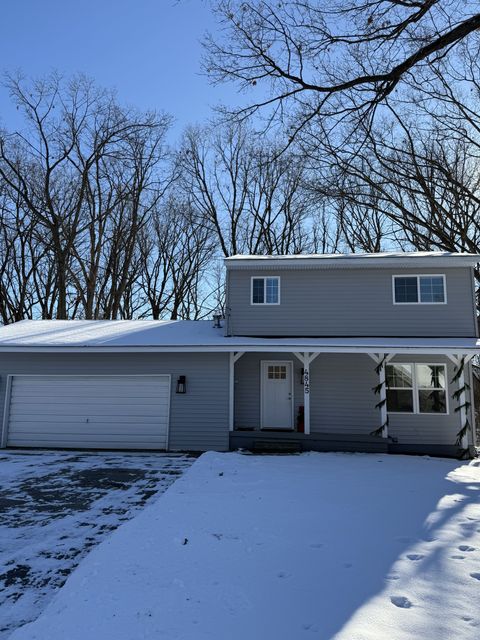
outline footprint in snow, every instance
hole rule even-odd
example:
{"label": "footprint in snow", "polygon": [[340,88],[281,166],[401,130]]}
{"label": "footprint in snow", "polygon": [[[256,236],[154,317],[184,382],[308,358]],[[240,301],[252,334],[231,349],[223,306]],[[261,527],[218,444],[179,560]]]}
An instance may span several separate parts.
{"label": "footprint in snow", "polygon": [[412,607],[413,605],[411,601],[406,597],[402,596],[392,596],[391,595],[390,600],[396,607],[407,609]]}
{"label": "footprint in snow", "polygon": [[470,577],[474,578],[475,579],[480,581],[480,573],[476,572],[472,573],[470,573]]}
{"label": "footprint in snow", "polygon": [[472,552],[476,550],[476,548],[468,545],[461,545],[457,548],[461,551],[464,552]]}
{"label": "footprint in snow", "polygon": [[407,558],[412,561],[419,561],[425,558],[425,556],[421,554],[407,554]]}
{"label": "footprint in snow", "polygon": [[452,554],[451,559],[456,559],[461,560],[465,559],[465,556],[461,555],[453,555]]}

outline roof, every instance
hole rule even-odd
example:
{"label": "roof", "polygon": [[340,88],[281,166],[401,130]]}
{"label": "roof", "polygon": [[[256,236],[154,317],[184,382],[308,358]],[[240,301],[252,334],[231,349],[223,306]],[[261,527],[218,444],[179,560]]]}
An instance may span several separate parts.
{"label": "roof", "polygon": [[439,338],[418,337],[410,338],[367,337],[283,338],[225,337],[222,329],[214,329],[211,321],[165,321],[143,320],[96,321],[92,320],[26,320],[0,328],[0,351],[19,352],[167,352],[177,351],[190,352],[209,352],[260,351],[269,352],[318,351],[338,353],[364,353],[388,351],[398,353],[427,353],[449,354],[474,353],[480,351],[480,340],[474,337],[456,338],[445,337]]}
{"label": "roof", "polygon": [[224,259],[224,263],[227,268],[235,268],[246,269],[254,266],[258,268],[324,268],[387,268],[403,266],[408,267],[466,267],[473,266],[480,262],[480,254],[441,252],[380,252],[378,253],[337,254],[309,254],[287,255],[235,255]]}

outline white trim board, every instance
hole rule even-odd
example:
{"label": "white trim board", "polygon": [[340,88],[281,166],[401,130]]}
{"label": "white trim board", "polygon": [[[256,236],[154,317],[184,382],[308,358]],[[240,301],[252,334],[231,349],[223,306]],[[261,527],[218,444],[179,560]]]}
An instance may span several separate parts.
{"label": "white trim board", "polygon": [[307,268],[320,269],[326,269],[385,268],[405,267],[410,268],[438,268],[473,267],[480,262],[480,255],[465,253],[431,252],[391,252],[389,253],[350,254],[322,254],[272,255],[265,256],[253,255],[235,255],[224,259],[224,265],[227,270],[240,269],[270,269],[274,268],[291,269],[303,269]]}
{"label": "white trim board", "polygon": [[359,353],[366,354],[382,352],[393,352],[397,354],[439,355],[456,356],[480,354],[480,339],[468,339],[468,343],[463,346],[449,343],[433,345],[429,344],[406,346],[395,342],[389,343],[383,342],[377,344],[373,343],[366,345],[317,344],[310,342],[287,342],[275,343],[270,339],[265,339],[264,343],[253,344],[248,342],[242,342],[237,338],[225,338],[226,344],[199,345],[139,346],[69,346],[65,345],[51,346],[0,346],[0,353],[131,353],[227,353],[240,351],[245,352],[267,352],[272,353],[279,352],[288,353],[299,352],[326,353]]}

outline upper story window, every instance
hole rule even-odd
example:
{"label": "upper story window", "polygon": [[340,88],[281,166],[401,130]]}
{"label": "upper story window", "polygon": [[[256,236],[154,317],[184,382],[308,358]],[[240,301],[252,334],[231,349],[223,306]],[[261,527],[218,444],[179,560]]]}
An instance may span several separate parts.
{"label": "upper story window", "polygon": [[395,304],[446,304],[446,296],[445,275],[439,275],[393,276],[393,295]]}
{"label": "upper story window", "polygon": [[252,277],[251,282],[251,304],[258,305],[275,305],[280,303],[280,277]]}

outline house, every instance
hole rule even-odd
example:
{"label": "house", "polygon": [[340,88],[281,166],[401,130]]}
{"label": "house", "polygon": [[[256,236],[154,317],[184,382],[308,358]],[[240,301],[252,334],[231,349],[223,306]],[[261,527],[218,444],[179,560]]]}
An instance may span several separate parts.
{"label": "house", "polygon": [[475,300],[474,268],[480,255],[414,252],[352,255],[235,256],[226,259],[226,316],[219,327],[210,321],[25,321],[0,328],[0,401],[4,408],[1,446],[192,450],[260,449],[369,451],[448,455],[473,454],[475,426],[471,359],[480,352]]}

